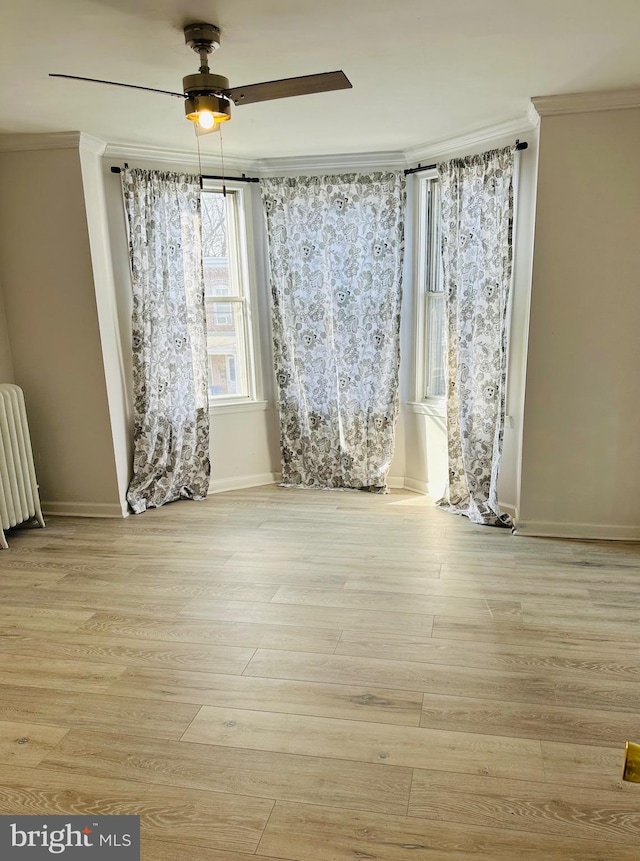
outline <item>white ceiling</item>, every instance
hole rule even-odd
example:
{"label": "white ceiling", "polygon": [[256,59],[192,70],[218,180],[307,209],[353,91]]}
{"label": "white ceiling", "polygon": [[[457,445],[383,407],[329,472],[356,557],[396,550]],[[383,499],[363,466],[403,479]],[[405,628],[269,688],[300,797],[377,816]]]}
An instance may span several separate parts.
{"label": "white ceiling", "polygon": [[[48,71],[102,78],[180,91],[182,76],[197,71],[197,57],[184,43],[182,28],[188,21],[205,20],[221,27],[223,47],[213,56],[212,69],[228,77],[234,86],[343,68],[354,89],[234,108],[224,131],[225,154],[250,158],[403,150],[526,116],[530,96],[640,86],[640,0],[282,0],[3,0],[0,15],[0,132],[42,132],[80,130],[107,141],[190,151],[196,148],[192,125],[184,119],[181,101],[166,96],[48,78]],[[218,150],[218,136],[201,138],[202,146]]]}

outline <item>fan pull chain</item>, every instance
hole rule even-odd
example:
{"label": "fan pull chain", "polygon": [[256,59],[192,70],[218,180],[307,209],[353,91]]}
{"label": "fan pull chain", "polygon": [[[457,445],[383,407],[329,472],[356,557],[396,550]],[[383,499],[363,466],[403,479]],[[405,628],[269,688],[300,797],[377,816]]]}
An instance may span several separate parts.
{"label": "fan pull chain", "polygon": [[194,123],[194,130],[196,138],[197,144],[198,162],[198,166],[200,178],[200,187],[202,191],[203,185],[203,180],[201,162],[201,158],[200,141],[199,136],[197,132],[197,127]]}
{"label": "fan pull chain", "polygon": [[222,176],[222,186],[223,196],[226,198],[225,172],[224,164],[223,141],[222,127],[225,124],[221,122],[219,131],[220,139],[221,170]]}

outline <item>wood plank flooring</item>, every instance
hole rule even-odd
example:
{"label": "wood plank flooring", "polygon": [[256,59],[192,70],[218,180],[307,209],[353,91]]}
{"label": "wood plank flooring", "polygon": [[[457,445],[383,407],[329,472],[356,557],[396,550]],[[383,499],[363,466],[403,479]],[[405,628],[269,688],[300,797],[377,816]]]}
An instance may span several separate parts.
{"label": "wood plank flooring", "polygon": [[621,782],[624,740],[640,740],[640,545],[517,538],[507,530],[480,528],[436,509],[429,499],[403,492],[377,495],[286,490],[274,486],[214,495],[203,503],[180,502],[124,521],[48,518],[46,529],[13,529],[8,551],[0,551],[0,813],[134,813],[140,815],[144,861],[630,861],[640,859],[640,786]]}

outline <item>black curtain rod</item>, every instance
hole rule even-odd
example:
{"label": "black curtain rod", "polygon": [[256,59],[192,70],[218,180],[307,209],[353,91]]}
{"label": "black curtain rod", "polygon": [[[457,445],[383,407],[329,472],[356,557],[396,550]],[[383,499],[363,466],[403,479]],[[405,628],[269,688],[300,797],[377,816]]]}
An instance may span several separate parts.
{"label": "black curtain rod", "polygon": [[[433,164],[423,166],[419,164],[416,167],[404,170],[404,176],[424,171],[436,169],[438,166],[437,162]],[[516,150],[520,151],[528,149],[528,144],[526,141],[522,141],[516,140],[515,146]]]}
{"label": "black curtain rod", "polygon": [[[239,182],[258,183],[261,179],[253,177],[248,177],[244,174],[240,177],[216,175],[201,175],[201,179],[206,180],[234,181]],[[115,174],[120,174],[122,169],[117,166],[111,166],[111,172]],[[125,168],[129,166],[126,163]]]}

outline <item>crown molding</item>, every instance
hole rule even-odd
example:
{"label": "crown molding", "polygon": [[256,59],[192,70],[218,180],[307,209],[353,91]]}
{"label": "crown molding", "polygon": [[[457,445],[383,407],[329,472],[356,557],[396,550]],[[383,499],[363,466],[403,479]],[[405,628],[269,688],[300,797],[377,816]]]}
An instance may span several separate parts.
{"label": "crown molding", "polygon": [[83,132],[81,132],[79,146],[80,149],[100,156],[104,155],[105,150],[107,145],[105,141]]}
{"label": "crown molding", "polygon": [[[495,143],[502,138],[512,138],[529,133],[537,126],[536,115],[534,111],[531,117],[524,117],[475,130],[453,137],[440,139],[413,149],[372,152],[362,152],[276,158],[248,159],[230,156],[224,159],[225,170],[249,173],[259,176],[271,176],[291,174],[324,173],[332,171],[351,172],[378,170],[400,170],[420,161],[449,158],[461,153],[466,154]],[[104,152],[105,159],[113,161],[171,164],[198,168],[197,152],[130,145],[108,143]],[[221,162],[218,156],[202,155],[201,162],[203,168],[221,171]]]}
{"label": "crown molding", "polygon": [[[186,166],[197,169],[200,165],[206,169],[220,172],[222,168],[222,161],[219,156],[202,153],[199,160],[197,151],[177,150],[152,147],[148,146],[107,143],[104,153],[104,158],[112,161],[143,162],[157,162],[163,164]],[[257,169],[257,160],[231,156],[225,156],[224,161],[225,174],[232,171],[253,172]]]}
{"label": "crown molding", "polygon": [[530,133],[537,126],[538,118],[523,117],[468,132],[452,137],[439,139],[430,143],[402,151],[387,151],[284,158],[262,159],[257,162],[258,174],[263,176],[294,172],[315,172],[329,170],[402,169],[419,161],[434,160],[452,157],[459,153],[467,154],[480,148],[488,146],[503,138],[512,138]]}
{"label": "crown molding", "polygon": [[541,117],[546,116],[621,109],[630,109],[640,107],[640,88],[587,92],[537,97],[532,98],[531,102],[536,113]]}
{"label": "crown molding", "polygon": [[11,152],[58,149],[78,149],[80,144],[81,132],[77,131],[69,132],[4,134],[0,135],[0,151]]}
{"label": "crown molding", "polygon": [[426,161],[435,161],[456,156],[460,153],[469,154],[479,148],[489,146],[502,138],[528,134],[535,126],[528,117],[524,116],[519,118],[469,131],[453,137],[443,138],[406,150],[404,155],[410,164]]}
{"label": "crown molding", "polygon": [[[322,172],[330,170],[360,170],[404,168],[408,164],[402,151],[384,151],[378,152],[321,155],[262,159],[252,159],[225,155],[224,162],[225,172],[235,171],[250,172],[262,176],[273,175],[291,172]],[[124,160],[128,162],[154,162],[196,167],[201,163],[203,168],[221,171],[222,163],[219,156],[202,154],[199,163],[197,152],[180,150],[171,150],[146,146],[107,143],[104,153],[105,159],[116,161]]]}
{"label": "crown molding", "polygon": [[257,163],[258,172],[262,176],[279,175],[289,173],[313,173],[331,171],[357,171],[377,169],[404,169],[407,165],[405,154],[401,151],[381,151],[379,152],[368,152],[275,158],[260,159]]}
{"label": "crown molding", "polygon": [[527,115],[532,127],[537,129],[540,124],[540,116],[535,107],[532,101],[529,104]]}

